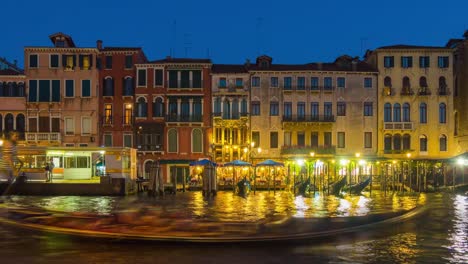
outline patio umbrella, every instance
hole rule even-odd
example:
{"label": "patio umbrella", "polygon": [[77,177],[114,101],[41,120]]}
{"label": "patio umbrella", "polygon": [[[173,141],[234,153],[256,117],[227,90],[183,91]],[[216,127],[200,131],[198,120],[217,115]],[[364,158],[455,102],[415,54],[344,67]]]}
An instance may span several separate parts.
{"label": "patio umbrella", "polygon": [[210,165],[213,166],[217,166],[217,164],[216,163],[211,161],[208,159],[203,159],[195,161],[189,163],[190,166],[206,166]]}
{"label": "patio umbrella", "polygon": [[[284,166],[284,164],[280,162],[279,162],[269,159],[266,160],[257,164],[256,166],[264,166],[273,167],[280,166]],[[276,173],[274,173],[273,178],[274,176],[273,182],[274,180],[274,193],[276,190]],[[256,190],[256,180],[254,183],[255,188]],[[269,185],[270,183],[268,181],[268,188],[269,190]],[[271,174],[271,171],[269,171],[269,174]]]}
{"label": "patio umbrella", "polygon": [[[252,164],[248,162],[240,160],[233,160],[233,161],[225,163],[224,166],[229,167],[229,166],[240,167],[251,166]],[[236,181],[236,176],[234,173],[234,184]],[[233,189],[235,192],[235,188],[233,183]]]}

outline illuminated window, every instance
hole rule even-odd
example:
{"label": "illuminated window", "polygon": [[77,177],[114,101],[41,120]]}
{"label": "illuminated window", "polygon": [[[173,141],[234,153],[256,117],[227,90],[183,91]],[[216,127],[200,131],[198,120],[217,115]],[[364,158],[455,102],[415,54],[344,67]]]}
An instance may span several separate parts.
{"label": "illuminated window", "polygon": [[64,59],[65,65],[65,69],[68,70],[73,70],[75,66],[76,62],[76,57],[73,55],[64,55],[65,57],[65,61]]}
{"label": "illuminated window", "polygon": [[112,112],[112,104],[105,104],[104,109],[104,124],[111,124],[113,123]]}
{"label": "illuminated window", "polygon": [[447,151],[447,136],[443,135],[441,135],[439,139],[439,147],[440,151]]}
{"label": "illuminated window", "polygon": [[132,105],[130,104],[125,104],[124,114],[123,123],[125,125],[130,125],[132,122]]}

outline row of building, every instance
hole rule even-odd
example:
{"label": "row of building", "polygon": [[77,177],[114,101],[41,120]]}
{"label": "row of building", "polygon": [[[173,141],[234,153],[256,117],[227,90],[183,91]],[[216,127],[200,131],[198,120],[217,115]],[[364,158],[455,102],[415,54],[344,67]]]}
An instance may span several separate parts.
{"label": "row of building", "polygon": [[210,59],[172,58],[150,61],[140,47],[107,47],[98,39],[96,47],[77,47],[69,35],[58,33],[49,36],[52,47],[24,47],[24,71],[2,59],[0,63],[0,131],[19,130],[22,134],[21,145],[33,146],[92,147],[100,146],[129,147],[137,149],[140,175],[149,172],[148,161],[159,160],[165,175],[189,175],[189,161],[206,158],[222,163],[238,159],[254,162],[269,158],[285,161],[301,157],[329,159],[359,155],[371,160],[384,158],[397,159],[411,158],[433,160],[451,158],[468,150],[468,64],[468,33],[462,39],[450,39],[446,45],[437,47],[400,45],[382,47],[367,51],[363,59],[342,55],[332,63],[276,64],[270,56],[260,56],[253,62],[247,61],[243,64],[215,64]]}

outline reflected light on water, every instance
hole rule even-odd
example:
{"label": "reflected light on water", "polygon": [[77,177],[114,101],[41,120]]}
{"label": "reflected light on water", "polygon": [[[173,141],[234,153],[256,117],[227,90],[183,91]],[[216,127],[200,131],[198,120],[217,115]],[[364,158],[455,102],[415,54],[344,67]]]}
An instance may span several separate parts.
{"label": "reflected light on water", "polygon": [[305,204],[304,197],[302,196],[297,196],[294,201],[295,209],[296,209],[295,212],[294,217],[299,217],[304,218],[305,216],[305,212],[309,207]]}
{"label": "reflected light on water", "polygon": [[454,200],[454,207],[453,228],[452,232],[449,235],[450,239],[448,240],[452,242],[448,247],[452,253],[452,257],[450,262],[461,263],[468,263],[468,197],[461,195],[457,195]]}

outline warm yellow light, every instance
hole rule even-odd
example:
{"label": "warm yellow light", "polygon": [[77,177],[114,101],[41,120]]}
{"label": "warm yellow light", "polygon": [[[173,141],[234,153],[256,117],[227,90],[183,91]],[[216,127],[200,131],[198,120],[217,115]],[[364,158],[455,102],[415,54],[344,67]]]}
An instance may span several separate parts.
{"label": "warm yellow light", "polygon": [[315,156],[315,152],[310,152],[310,156],[313,157]]}
{"label": "warm yellow light", "polygon": [[360,157],[360,153],[356,153],[355,155],[358,159]]}
{"label": "warm yellow light", "polygon": [[460,159],[457,159],[457,164],[460,165],[465,165],[466,164],[466,160],[462,158],[458,158]]}
{"label": "warm yellow light", "polygon": [[4,142],[3,140],[0,140],[0,146],[3,146]]}
{"label": "warm yellow light", "polygon": [[260,147],[257,149],[258,153],[261,153],[262,149]]}
{"label": "warm yellow light", "polygon": [[255,142],[251,142],[251,147],[253,148],[255,146]]}
{"label": "warm yellow light", "polygon": [[364,160],[359,160],[358,164],[359,162],[359,165],[365,165],[366,163],[366,161]]}
{"label": "warm yellow light", "polygon": [[244,153],[247,153],[248,152],[248,148],[246,147],[243,149]]}
{"label": "warm yellow light", "polygon": [[304,164],[304,160],[303,159],[300,159],[296,160],[296,163],[300,166],[302,166]]}
{"label": "warm yellow light", "polygon": [[348,164],[350,162],[347,160],[343,159],[341,160],[340,161],[340,165],[344,166]]}
{"label": "warm yellow light", "polygon": [[411,157],[411,153],[407,153],[406,155],[409,159]]}

